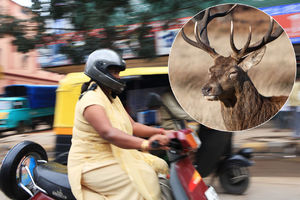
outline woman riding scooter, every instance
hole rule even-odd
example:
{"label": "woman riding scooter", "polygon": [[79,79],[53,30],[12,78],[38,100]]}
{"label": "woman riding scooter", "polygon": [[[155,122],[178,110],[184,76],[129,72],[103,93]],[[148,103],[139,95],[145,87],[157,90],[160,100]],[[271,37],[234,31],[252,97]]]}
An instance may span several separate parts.
{"label": "woman riding scooter", "polygon": [[[147,151],[152,150],[150,143],[156,140],[160,143],[160,149],[166,149],[169,142],[166,131],[162,129],[147,126],[133,121],[124,108],[118,96],[124,89],[125,85],[120,79],[119,72],[125,70],[126,66],[125,63],[117,53],[108,49],[101,49],[93,52],[88,58],[85,69],[85,74],[91,78],[89,82],[84,84],[82,88],[82,94],[76,106],[72,143],[68,159],[68,176],[72,191],[77,200],[109,199],[110,200],[119,199],[128,199],[133,200],[137,199],[156,200],[161,198],[161,194],[157,174],[168,174],[168,167],[165,161],[155,156],[137,150]],[[149,138],[148,140],[142,138]]]}
{"label": "woman riding scooter", "polygon": [[[89,200],[98,199],[140,199],[153,200],[157,199],[166,200],[173,199],[172,194],[176,200],[218,200],[217,195],[213,188],[206,185],[187,155],[199,148],[199,143],[196,135],[189,130],[170,131],[170,140],[165,136],[166,131],[133,122],[124,109],[117,96],[119,92],[112,89],[113,84],[110,80],[110,85],[104,85],[105,80],[102,76],[121,84],[118,75],[119,71],[125,68],[121,59],[115,52],[106,49],[93,52],[88,59],[85,73],[94,80],[84,85],[82,94],[77,104],[76,109],[72,146],[70,151],[68,163],[68,172],[65,166],[55,162],[49,162],[45,150],[39,145],[30,141],[21,142],[12,148],[4,158],[0,171],[0,189],[9,197],[19,200],[27,199],[44,200],[64,200],[85,199]],[[167,143],[174,158],[171,163],[170,172],[170,186],[174,191],[170,192],[170,187],[158,180],[157,173],[165,174],[168,170],[167,164],[161,159],[152,155],[140,152],[134,149],[151,150],[155,145],[157,149],[166,149]],[[135,136],[149,137],[149,141],[144,139]],[[132,136],[132,132],[136,135]]]}

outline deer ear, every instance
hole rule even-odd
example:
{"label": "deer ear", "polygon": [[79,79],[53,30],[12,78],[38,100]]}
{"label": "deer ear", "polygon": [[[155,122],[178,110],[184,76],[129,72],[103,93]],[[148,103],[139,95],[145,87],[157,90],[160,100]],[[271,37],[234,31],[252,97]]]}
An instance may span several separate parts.
{"label": "deer ear", "polygon": [[251,53],[238,65],[246,72],[252,67],[258,64],[259,64],[263,57],[265,53],[266,47],[264,47]]}

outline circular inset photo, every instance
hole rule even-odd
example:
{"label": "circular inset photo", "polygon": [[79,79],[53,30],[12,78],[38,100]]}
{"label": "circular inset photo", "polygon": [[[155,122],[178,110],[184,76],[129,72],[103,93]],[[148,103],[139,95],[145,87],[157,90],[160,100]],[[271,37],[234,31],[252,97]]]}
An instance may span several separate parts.
{"label": "circular inset photo", "polygon": [[193,118],[200,123],[214,129],[226,131],[239,131],[253,128],[262,124],[272,118],[282,107],[286,102],[294,84],[296,72],[296,61],[293,47],[287,35],[278,23],[270,16],[254,7],[238,4],[221,4],[207,9],[197,14],[183,26],[174,40],[169,57],[169,77],[172,90],[181,107]]}

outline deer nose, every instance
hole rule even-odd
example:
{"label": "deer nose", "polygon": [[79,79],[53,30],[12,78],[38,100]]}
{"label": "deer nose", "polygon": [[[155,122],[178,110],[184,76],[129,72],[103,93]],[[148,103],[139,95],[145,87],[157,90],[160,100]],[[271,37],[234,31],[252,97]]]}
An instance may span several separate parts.
{"label": "deer nose", "polygon": [[209,95],[210,91],[211,93],[212,87],[208,85],[207,85],[203,87],[202,90],[203,95],[205,96]]}

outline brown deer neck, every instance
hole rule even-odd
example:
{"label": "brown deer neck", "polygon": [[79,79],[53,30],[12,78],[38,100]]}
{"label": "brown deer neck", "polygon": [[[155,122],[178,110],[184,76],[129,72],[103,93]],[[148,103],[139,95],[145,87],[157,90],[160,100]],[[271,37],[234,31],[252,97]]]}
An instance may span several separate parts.
{"label": "brown deer neck", "polygon": [[235,87],[235,89],[233,93],[230,97],[221,99],[219,100],[221,101],[223,106],[227,108],[237,108],[238,105],[242,104],[257,102],[257,100],[262,98],[263,96],[259,94],[259,93],[252,82],[248,77],[247,79]]}
{"label": "brown deer neck", "polygon": [[239,130],[246,129],[252,121],[253,117],[259,113],[261,108],[263,104],[263,96],[261,96],[250,79],[247,79],[235,88],[235,94],[229,99],[221,99],[221,110],[222,116],[224,120],[225,125],[228,130]]}

